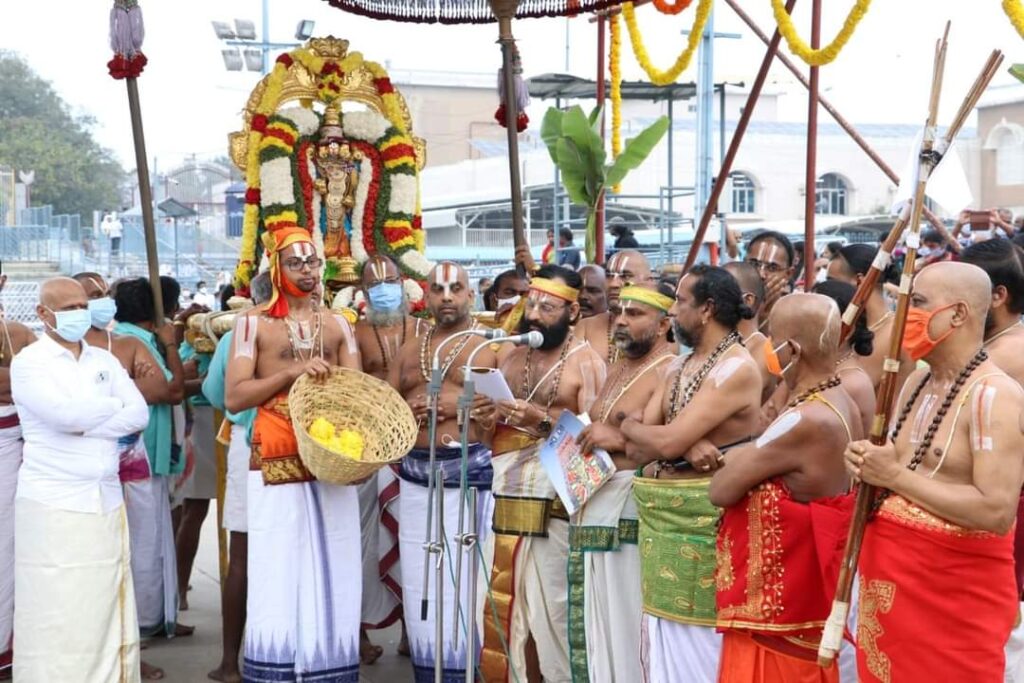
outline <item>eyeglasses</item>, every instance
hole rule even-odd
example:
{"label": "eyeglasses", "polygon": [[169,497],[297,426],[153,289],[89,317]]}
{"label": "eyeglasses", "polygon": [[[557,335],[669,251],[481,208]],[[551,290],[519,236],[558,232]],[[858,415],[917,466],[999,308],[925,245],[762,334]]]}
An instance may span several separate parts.
{"label": "eyeglasses", "polygon": [[755,259],[748,259],[747,262],[760,272],[766,271],[770,273],[775,274],[784,271],[787,267],[774,262],[766,262]]}
{"label": "eyeglasses", "polygon": [[310,256],[305,259],[294,257],[289,258],[284,261],[284,265],[290,272],[300,272],[307,266],[312,270],[318,269],[322,264],[322,259],[316,256]]}
{"label": "eyeglasses", "polygon": [[542,301],[527,299],[525,306],[525,311],[529,311],[537,308],[543,315],[552,315],[566,309],[569,304],[564,304],[560,306],[547,301]]}

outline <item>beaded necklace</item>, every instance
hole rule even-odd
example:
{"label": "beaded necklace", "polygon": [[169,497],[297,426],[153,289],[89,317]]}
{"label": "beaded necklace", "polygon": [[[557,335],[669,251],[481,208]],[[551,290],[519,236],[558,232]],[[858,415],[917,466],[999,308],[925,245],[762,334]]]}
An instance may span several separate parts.
{"label": "beaded necklace", "polygon": [[[420,366],[421,374],[425,381],[429,382],[431,379],[431,367],[428,359],[429,353],[432,348],[432,338],[438,326],[432,326],[423,337],[420,346]],[[443,379],[454,362],[469,342],[472,335],[465,335],[460,342],[453,347],[446,356],[441,366],[441,378]],[[474,330],[477,326],[474,321],[469,329]]]}
{"label": "beaded necklace", "polygon": [[610,366],[615,364],[619,359],[620,355],[620,351],[614,343],[614,325],[613,327],[614,318],[609,310],[608,315],[607,334],[608,348],[607,361]]}
{"label": "beaded necklace", "polygon": [[[616,404],[635,383],[650,370],[675,355],[671,351],[666,350],[647,362],[626,382],[620,386],[625,376],[633,371],[633,367],[627,367],[627,363],[621,363],[612,379],[607,382],[602,390],[602,397],[599,410],[594,409],[593,413],[599,416],[597,421],[605,422]],[[612,397],[613,388],[618,389],[617,393]],[[595,400],[595,406],[599,404]]]}
{"label": "beaded necklace", "polygon": [[[931,422],[924,436],[915,450],[911,460],[906,468],[912,471],[917,469],[931,447],[934,437],[957,396],[976,368],[988,359],[987,351],[982,347],[960,373],[946,394],[943,401]],[[929,371],[915,389],[902,409],[892,430],[891,440],[895,442],[921,392],[931,379],[932,375]],[[876,499],[872,508],[873,513],[877,511],[886,498],[890,495],[892,491],[882,490]],[[935,455],[941,455],[941,450],[937,449]]]}
{"label": "beaded necklace", "polygon": [[[371,325],[379,349],[381,354],[383,369],[386,372],[389,368],[391,358],[387,352],[378,329],[377,325]],[[406,321],[403,319],[402,323],[401,336],[399,347],[404,346],[406,339]]]}
{"label": "beaded necklace", "polygon": [[789,402],[787,408],[794,408],[811,399],[815,396],[840,385],[841,381],[838,375],[833,375],[801,393]]}
{"label": "beaded necklace", "polygon": [[731,346],[741,342],[739,334],[734,330],[723,338],[697,371],[683,387],[683,373],[688,363],[689,358],[683,364],[677,373],[670,396],[667,424],[676,418],[681,410],[688,404],[700,389],[705,379],[720,359]]}
{"label": "beaded necklace", "polygon": [[[310,360],[316,355],[318,345],[321,358],[323,355],[322,324],[322,315],[318,312],[311,317],[314,324],[312,333],[308,339],[303,336],[302,322],[295,320],[290,317],[285,318],[286,327],[293,360],[302,362]],[[304,352],[308,352],[308,356],[303,356]]]}
{"label": "beaded necklace", "polygon": [[[558,391],[568,353],[573,344],[574,334],[570,331],[562,347],[559,359],[554,367],[556,370],[548,394],[545,410],[549,412]],[[531,387],[532,363],[533,347],[529,347],[526,354],[522,392],[525,400],[530,401],[534,393],[539,389],[545,378],[541,378],[537,386]]]}

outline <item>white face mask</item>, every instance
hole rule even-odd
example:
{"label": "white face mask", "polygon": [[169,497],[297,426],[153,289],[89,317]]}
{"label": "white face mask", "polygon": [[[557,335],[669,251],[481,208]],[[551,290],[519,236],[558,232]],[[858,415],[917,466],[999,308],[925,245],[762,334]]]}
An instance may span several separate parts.
{"label": "white face mask", "polygon": [[498,298],[496,302],[497,306],[499,310],[507,306],[514,306],[518,303],[521,298],[520,294],[515,296],[507,298]]}

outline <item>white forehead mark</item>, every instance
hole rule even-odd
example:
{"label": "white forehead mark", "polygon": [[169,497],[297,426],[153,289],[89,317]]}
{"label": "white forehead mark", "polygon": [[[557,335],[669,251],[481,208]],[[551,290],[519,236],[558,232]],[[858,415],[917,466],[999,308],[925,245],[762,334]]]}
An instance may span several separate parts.
{"label": "white forehead mark", "polygon": [[383,259],[375,258],[370,263],[372,276],[373,275],[377,281],[381,281],[385,280],[387,275],[387,264]]}
{"label": "white forehead mark", "polygon": [[755,444],[758,448],[762,448],[785,435],[795,427],[802,419],[799,411],[790,410],[779,417],[769,426]]}
{"label": "white forehead mark", "polygon": [[308,256],[315,255],[315,249],[312,243],[304,241],[300,242],[296,242],[289,247],[296,256]]}
{"label": "white forehead mark", "polygon": [[450,263],[446,262],[437,265],[435,269],[435,284],[442,286],[445,295],[450,297],[451,291],[451,287],[458,282],[459,275],[457,267]]}
{"label": "white forehead mark", "polygon": [[717,366],[712,374],[712,378],[714,379],[716,388],[721,387],[743,364],[743,360],[739,357],[734,356],[723,361]]}

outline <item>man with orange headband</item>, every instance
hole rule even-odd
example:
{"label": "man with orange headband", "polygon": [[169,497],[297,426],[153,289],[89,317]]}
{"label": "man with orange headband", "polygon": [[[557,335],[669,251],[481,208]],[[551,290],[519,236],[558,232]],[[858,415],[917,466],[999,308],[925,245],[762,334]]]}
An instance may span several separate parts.
{"label": "man with orange headband", "polygon": [[630,460],[644,467],[632,483],[639,519],[643,611],[641,637],[641,654],[646,681],[715,681],[721,638],[715,632],[715,537],[719,510],[710,503],[707,493],[711,475],[722,464],[721,450],[750,440],[760,429],[761,378],[755,363],[742,344],[736,328],[739,321],[753,316],[735,279],[722,268],[697,265],[680,279],[671,312],[676,340],[694,351],[670,366],[639,420],[629,415],[620,425]]}
{"label": "man with orange headband", "polygon": [[663,379],[665,369],[676,356],[676,346],[667,340],[671,324],[668,312],[674,302],[672,286],[650,284],[625,286],[619,294],[620,312],[615,319],[614,343],[620,354],[590,410],[591,425],[585,427],[578,440],[585,453],[599,447],[609,453],[618,471],[589,499],[570,527],[569,584],[569,632],[570,658],[574,679],[623,683],[642,680],[640,656],[640,557],[637,544],[638,520],[632,490],[635,467],[625,455],[625,440],[619,427],[625,416],[642,411]]}
{"label": "man with orange headband", "polygon": [[1002,681],[1004,676],[1004,646],[1019,613],[1013,554],[1013,528],[1024,475],[1024,436],[1021,429],[1024,395],[1020,385],[996,366],[984,346],[985,323],[992,301],[992,282],[981,268],[967,263],[943,262],[927,266],[914,278],[902,347],[914,361],[925,360],[930,367],[911,374],[899,399],[889,443],[877,447],[866,441],[855,442],[846,449],[846,466],[855,479],[888,490],[865,531],[859,563],[858,678],[865,683],[884,681]]}
{"label": "man with orange headband", "polygon": [[572,332],[571,323],[579,313],[578,295],[583,282],[577,272],[551,264],[539,268],[531,282],[519,331],[540,331],[545,339],[539,348],[518,347],[503,360],[501,370],[517,400],[498,404],[499,421],[493,440],[494,493],[495,497],[492,588],[496,609],[485,608],[484,649],[481,658],[482,677],[489,681],[508,680],[510,669],[519,680],[527,680],[528,642],[531,637],[536,647],[537,663],[545,681],[570,681],[567,633],[567,600],[568,516],[536,455],[563,409],[578,414],[588,411],[605,380],[606,366],[602,357]]}
{"label": "man with orange headband", "polygon": [[354,681],[358,678],[361,571],[360,544],[359,506],[355,486],[336,486],[317,481],[301,462],[287,404],[288,390],[301,375],[323,380],[334,365],[360,369],[360,359],[354,333],[345,318],[320,310],[318,296],[322,261],[306,229],[283,228],[264,234],[273,288],[269,303],[238,318],[233,334],[233,347],[225,378],[225,408],[234,413],[256,407],[248,488],[248,565],[249,591],[243,673],[244,680],[284,679]]}
{"label": "man with orange headband", "polygon": [[615,253],[609,260],[606,266],[607,311],[584,318],[577,324],[575,332],[576,336],[589,342],[595,351],[605,358],[609,366],[619,358],[619,352],[613,341],[615,319],[618,314],[618,300],[621,289],[630,284],[643,284],[651,279],[651,270],[647,259],[641,252],[633,250],[623,250]]}
{"label": "man with orange headband", "polygon": [[[440,647],[447,677],[464,679],[466,638],[460,636],[454,644],[450,626],[458,602],[466,606],[471,585],[464,579],[457,602],[452,587],[445,585],[443,643],[436,643],[433,588],[423,596],[424,554],[422,547],[428,535],[430,458],[430,438],[427,390],[432,373],[433,358],[437,357],[442,380],[435,436],[435,457],[445,479],[434,493],[444,495],[444,541],[448,549],[458,547],[461,462],[461,426],[456,417],[457,402],[463,391],[464,367],[474,350],[483,343],[484,347],[474,358],[474,367],[496,368],[495,354],[481,337],[466,333],[477,327],[470,316],[474,295],[464,268],[452,262],[439,262],[427,276],[426,305],[436,323],[418,338],[409,338],[390,367],[388,378],[391,385],[403,395],[420,425],[416,445],[399,463],[399,498],[398,521],[401,562],[401,593],[415,680],[432,680],[436,653]],[[483,539],[488,532],[492,474],[490,451],[484,443],[494,425],[494,403],[479,394],[470,412],[467,476],[468,485],[479,490],[478,525]],[[427,619],[420,618],[423,598],[428,602]]]}

